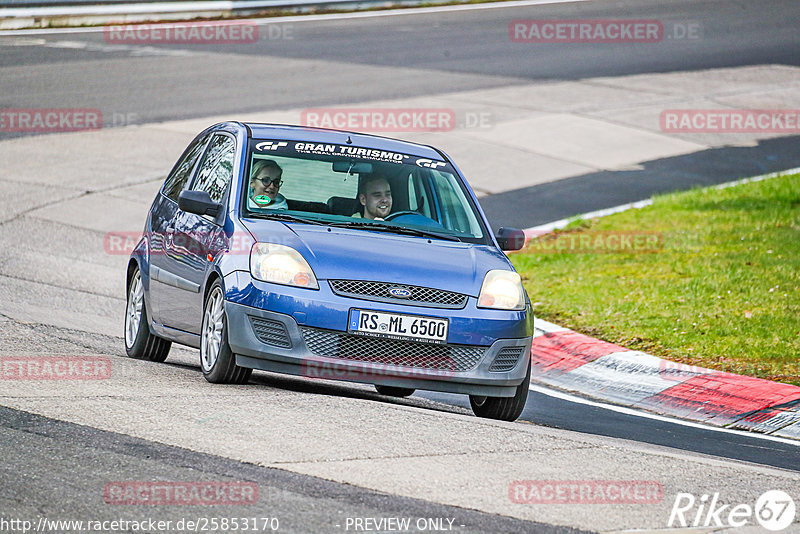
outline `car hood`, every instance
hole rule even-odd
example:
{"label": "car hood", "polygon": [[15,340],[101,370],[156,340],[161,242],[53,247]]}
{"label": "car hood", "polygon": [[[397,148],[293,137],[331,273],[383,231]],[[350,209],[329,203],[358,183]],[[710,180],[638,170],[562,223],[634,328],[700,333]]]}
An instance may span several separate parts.
{"label": "car hood", "polygon": [[486,272],[493,269],[514,270],[510,262],[500,250],[491,246],[400,235],[389,233],[322,226],[250,219],[242,221],[258,241],[282,244],[294,248],[306,258],[318,279],[342,279],[380,281],[437,288],[474,296],[478,295]]}

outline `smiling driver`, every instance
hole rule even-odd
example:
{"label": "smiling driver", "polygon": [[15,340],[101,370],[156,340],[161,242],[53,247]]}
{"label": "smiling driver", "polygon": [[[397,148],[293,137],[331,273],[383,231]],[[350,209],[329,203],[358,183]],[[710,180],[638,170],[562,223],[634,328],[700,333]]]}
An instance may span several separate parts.
{"label": "smiling driver", "polygon": [[359,201],[364,208],[364,218],[374,220],[383,220],[391,212],[392,204],[392,195],[390,185],[386,179],[378,175],[372,175],[364,180],[361,184],[359,195]]}

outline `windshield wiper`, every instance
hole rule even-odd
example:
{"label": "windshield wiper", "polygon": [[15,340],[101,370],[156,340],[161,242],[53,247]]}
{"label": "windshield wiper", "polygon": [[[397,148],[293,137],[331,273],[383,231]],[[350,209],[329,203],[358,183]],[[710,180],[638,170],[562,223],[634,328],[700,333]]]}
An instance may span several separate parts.
{"label": "windshield wiper", "polygon": [[314,219],[297,216],[284,213],[262,213],[250,212],[249,217],[271,220],[276,220],[284,222],[294,222],[317,225],[327,225],[327,223]]}
{"label": "windshield wiper", "polygon": [[327,224],[334,227],[353,228],[393,233],[423,237],[430,237],[438,239],[461,242],[462,240],[457,236],[402,226],[386,225],[378,223],[354,222],[333,222]]}

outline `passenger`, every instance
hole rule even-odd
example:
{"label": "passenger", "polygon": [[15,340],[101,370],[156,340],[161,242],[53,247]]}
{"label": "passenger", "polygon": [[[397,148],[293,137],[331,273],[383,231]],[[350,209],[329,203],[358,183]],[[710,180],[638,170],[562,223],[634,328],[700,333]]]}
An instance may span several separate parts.
{"label": "passenger", "polygon": [[[392,207],[392,196],[390,184],[386,179],[379,175],[370,175],[362,180],[359,187],[359,192],[358,199],[360,203],[364,208],[363,218],[374,220],[384,220],[385,217],[390,214]],[[353,217],[362,217],[357,212]]]}
{"label": "passenger", "polygon": [[262,210],[282,210],[289,209],[285,197],[278,192],[282,184],[282,169],[275,161],[266,159],[259,159],[253,165],[250,183],[248,201],[248,208],[255,211]]}

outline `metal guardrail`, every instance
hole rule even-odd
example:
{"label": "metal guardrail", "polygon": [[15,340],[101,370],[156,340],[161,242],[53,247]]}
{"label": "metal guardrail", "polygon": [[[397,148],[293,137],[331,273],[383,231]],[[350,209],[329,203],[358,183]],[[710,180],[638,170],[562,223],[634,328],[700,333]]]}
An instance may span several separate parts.
{"label": "metal guardrail", "polygon": [[[0,3],[0,9],[5,8],[36,7],[65,6],[82,6],[104,4],[118,4],[131,3],[131,0],[2,0]],[[137,3],[149,3],[163,0],[137,0]],[[192,0],[172,0],[176,2],[187,1]]]}
{"label": "metal guardrail", "polygon": [[[278,10],[302,13],[310,10],[336,8],[356,11],[378,7],[412,6],[428,0],[0,0],[0,30],[7,30],[108,24],[123,21],[127,23],[186,20],[196,17],[215,17],[246,16]],[[431,0],[435,3],[442,0]]]}
{"label": "metal guardrail", "polygon": [[[34,7],[67,6],[111,5],[116,4],[126,4],[135,3],[140,4],[169,2],[178,4],[194,2],[196,0],[0,0],[0,9],[5,8]],[[256,2],[258,0],[239,0],[238,4],[246,4]],[[371,3],[376,0],[359,0],[363,3]]]}

